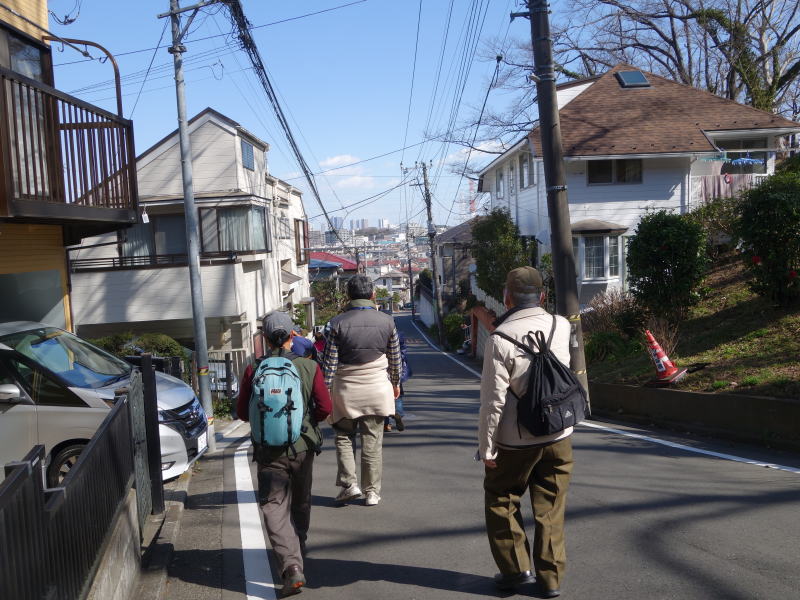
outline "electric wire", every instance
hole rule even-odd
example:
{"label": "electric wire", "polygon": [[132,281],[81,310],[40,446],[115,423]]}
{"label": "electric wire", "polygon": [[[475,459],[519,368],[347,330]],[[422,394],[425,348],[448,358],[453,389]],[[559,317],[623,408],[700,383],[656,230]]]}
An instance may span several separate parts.
{"label": "electric wire", "polygon": [[157,49],[163,39],[165,33],[169,22],[165,19],[159,40],[151,58],[140,87],[132,109],[129,114],[129,119],[132,119],[134,113],[138,104],[142,91],[147,80],[155,58],[156,57]]}
{"label": "electric wire", "polygon": [[318,204],[326,220],[337,239],[341,242],[343,247],[348,247],[335,227],[321,198],[313,174],[301,152],[266,70],[257,47],[250,33],[251,26],[245,15],[239,0],[222,0],[228,7],[232,21],[238,28],[238,37],[241,47],[248,55],[281,127],[295,156],[297,162],[304,174],[311,193]]}
{"label": "electric wire", "polygon": [[[356,0],[348,3],[296,16],[287,18],[256,26],[251,25],[248,31],[277,25],[292,21],[317,15],[345,8],[369,1],[367,0]],[[159,49],[159,47],[154,48],[148,48],[140,49],[118,53],[114,53],[115,58]],[[98,58],[92,57],[82,60],[60,63],[53,66],[62,66],[97,60]],[[192,40],[187,40],[187,42],[194,42],[203,41],[214,38],[227,36],[229,34],[223,34],[219,35],[213,35],[201,38],[197,38]],[[221,0],[222,4],[227,3],[225,0]],[[167,48],[170,46],[161,46],[161,48]]]}

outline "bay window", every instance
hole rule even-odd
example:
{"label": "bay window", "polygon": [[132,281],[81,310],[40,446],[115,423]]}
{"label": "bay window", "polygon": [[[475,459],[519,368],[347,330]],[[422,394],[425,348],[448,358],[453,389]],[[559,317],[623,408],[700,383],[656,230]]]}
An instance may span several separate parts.
{"label": "bay window", "polygon": [[572,237],[572,243],[576,264],[576,269],[582,281],[615,279],[620,277],[620,235],[582,235]]}

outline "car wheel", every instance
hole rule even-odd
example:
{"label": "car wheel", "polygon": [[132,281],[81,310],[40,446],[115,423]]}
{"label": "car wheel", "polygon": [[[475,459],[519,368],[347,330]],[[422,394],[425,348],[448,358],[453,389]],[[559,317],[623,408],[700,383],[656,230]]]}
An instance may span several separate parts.
{"label": "car wheel", "polygon": [[80,454],[84,448],[86,444],[72,444],[62,448],[58,453],[54,455],[48,468],[47,475],[47,482],[49,487],[58,487],[76,463]]}

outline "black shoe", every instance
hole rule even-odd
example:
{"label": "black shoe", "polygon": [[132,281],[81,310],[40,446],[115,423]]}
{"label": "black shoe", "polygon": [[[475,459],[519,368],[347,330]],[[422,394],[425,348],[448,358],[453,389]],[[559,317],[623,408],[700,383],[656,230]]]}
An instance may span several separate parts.
{"label": "black shoe", "polygon": [[398,414],[393,415],[393,417],[396,425],[397,431],[401,432],[404,431],[405,427],[404,422],[403,424],[402,416]]}
{"label": "black shoe", "polygon": [[505,591],[515,590],[518,586],[535,581],[535,577],[530,570],[508,575],[496,574],[493,579],[498,590]]}
{"label": "black shoe", "polygon": [[559,597],[561,593],[559,588],[550,589],[545,587],[542,582],[538,581],[536,583],[536,590],[535,592],[538,597],[547,599]]}
{"label": "black shoe", "polygon": [[284,597],[300,593],[306,581],[302,571],[299,565],[291,565],[283,572],[283,580],[282,597]]}

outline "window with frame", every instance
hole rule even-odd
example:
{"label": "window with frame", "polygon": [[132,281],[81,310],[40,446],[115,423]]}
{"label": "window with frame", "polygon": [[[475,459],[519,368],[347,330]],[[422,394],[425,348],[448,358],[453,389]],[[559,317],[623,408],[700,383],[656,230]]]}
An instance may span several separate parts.
{"label": "window with frame", "polygon": [[591,185],[614,184],[628,184],[641,183],[643,168],[641,159],[617,159],[613,160],[592,160],[587,162],[587,183]]}
{"label": "window with frame", "polygon": [[533,157],[527,153],[522,153],[519,158],[519,186],[521,190],[535,184],[534,171],[534,164]]}
{"label": "window with frame", "polygon": [[242,139],[241,143],[242,163],[244,168],[251,170],[255,170],[254,146],[250,143]]}
{"label": "window with frame", "polygon": [[261,206],[233,206],[231,207],[205,208],[200,210],[201,242],[202,253],[230,252],[271,252],[272,248],[267,209]]}
{"label": "window with frame", "polygon": [[309,247],[308,222],[303,219],[295,219],[294,222],[295,236],[296,262],[298,266],[303,265],[308,263],[309,253]]}
{"label": "window with frame", "polygon": [[516,184],[515,175],[515,170],[513,162],[509,166],[509,175],[508,179],[509,183],[508,187],[509,191],[509,194],[513,196],[515,192],[515,182]]}
{"label": "window with frame", "polygon": [[504,175],[502,169],[498,168],[495,172],[495,198],[502,198],[504,195]]}
{"label": "window with frame", "polygon": [[573,236],[572,241],[573,252],[578,270],[582,280],[592,280],[611,279],[620,277],[620,235],[585,235],[583,236]]}

